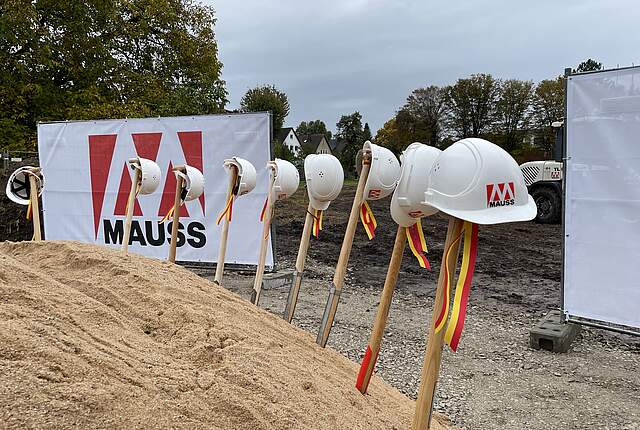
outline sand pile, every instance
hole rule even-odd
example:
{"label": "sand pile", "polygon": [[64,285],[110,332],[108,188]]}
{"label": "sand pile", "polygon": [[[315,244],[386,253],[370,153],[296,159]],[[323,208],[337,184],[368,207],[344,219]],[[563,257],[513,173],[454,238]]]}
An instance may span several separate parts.
{"label": "sand pile", "polygon": [[0,426],[49,428],[70,426],[111,428],[176,427],[224,429],[404,429],[410,426],[414,403],[376,377],[372,382],[369,396],[361,396],[353,387],[358,366],[334,351],[319,349],[311,336],[180,267],[138,256],[125,256],[105,248],[66,242],[0,243]]}

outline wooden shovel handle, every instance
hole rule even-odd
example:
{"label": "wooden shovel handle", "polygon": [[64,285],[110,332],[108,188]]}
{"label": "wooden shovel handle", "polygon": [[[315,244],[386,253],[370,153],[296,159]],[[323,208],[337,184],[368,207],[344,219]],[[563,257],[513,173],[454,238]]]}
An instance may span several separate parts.
{"label": "wooden shovel handle", "polygon": [[[226,251],[229,227],[229,220],[224,216],[219,245],[218,256],[214,281],[216,284],[221,285],[224,271],[224,267],[226,255]],[[230,165],[230,174],[225,203],[230,198],[236,183],[238,174],[238,168],[234,165]]]}
{"label": "wooden shovel handle", "polygon": [[[448,264],[449,272],[449,282],[451,286],[455,275],[460,245],[460,240],[451,246],[462,231],[464,221],[450,216],[444,248],[442,261],[437,286],[431,322],[428,334],[427,346],[421,374],[421,379],[412,428],[414,430],[429,430],[432,417],[433,402],[440,369],[444,330],[435,334],[435,325],[445,297],[445,265]],[[446,252],[451,248],[448,259],[446,257]]]}
{"label": "wooden shovel handle", "polygon": [[404,227],[398,226],[393,249],[385,280],[383,289],[378,307],[374,324],[365,358],[362,363],[356,386],[356,387],[362,394],[366,394],[371,376],[375,367],[386,325],[394,291],[396,285],[406,243],[406,233]]}

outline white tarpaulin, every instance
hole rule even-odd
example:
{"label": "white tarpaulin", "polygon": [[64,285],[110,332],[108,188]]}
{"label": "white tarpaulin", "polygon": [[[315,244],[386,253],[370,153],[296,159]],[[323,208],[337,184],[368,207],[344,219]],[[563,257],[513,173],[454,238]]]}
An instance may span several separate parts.
{"label": "white tarpaulin", "polygon": [[[136,156],[155,160],[161,168],[162,176],[160,185],[154,194],[137,196],[134,211],[130,251],[156,258],[167,258],[171,222],[157,223],[173,205],[176,181],[170,167],[186,163],[203,171],[205,182],[205,194],[199,199],[186,203],[181,212],[177,254],[177,261],[217,262],[218,245],[221,227],[215,224],[217,216],[224,208],[229,176],[223,167],[223,159],[239,156],[253,163],[258,173],[256,188],[250,193],[238,198],[234,204],[232,221],[230,226],[226,261],[230,263],[257,264],[262,226],[258,218],[267,194],[268,173],[265,167],[270,157],[270,114],[254,114],[44,123],[38,125],[38,142],[41,167],[46,178],[43,200],[45,238],[49,240],[73,240],[117,247],[121,245],[127,198],[131,187],[132,174],[125,161]],[[273,266],[272,248],[270,243],[266,265]]]}
{"label": "white tarpaulin", "polygon": [[610,71],[568,77],[566,133],[567,137],[564,264],[564,310],[567,315],[636,328],[640,328],[640,67]]}

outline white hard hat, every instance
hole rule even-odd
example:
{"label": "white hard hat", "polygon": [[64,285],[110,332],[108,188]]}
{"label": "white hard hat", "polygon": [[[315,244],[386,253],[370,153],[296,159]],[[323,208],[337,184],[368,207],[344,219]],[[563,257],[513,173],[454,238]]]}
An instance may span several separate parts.
{"label": "white hard hat", "polygon": [[342,166],[339,161],[335,156],[328,154],[311,154],[306,157],[304,163],[305,176],[310,204],[312,208],[319,210],[326,210],[329,206],[330,202],[338,196],[342,188],[344,177]]}
{"label": "white hard hat", "polygon": [[492,224],[531,220],[536,216],[537,211],[535,203],[527,191],[523,175],[516,161],[505,150],[490,142],[477,138],[467,138],[457,142],[442,152],[432,167],[428,180],[428,188],[425,194],[425,202],[445,213],[463,220],[479,224]]}
{"label": "white hard hat", "polygon": [[268,163],[268,168],[271,168],[273,176],[275,174],[275,181],[272,189],[273,195],[272,199],[275,201],[285,199],[294,194],[298,188],[300,179],[298,170],[293,164],[288,161],[276,158],[274,161]]}
{"label": "white hard hat", "polygon": [[132,169],[140,169],[141,173],[141,178],[139,194],[144,195],[153,193],[159,187],[161,176],[161,170],[157,163],[148,159],[138,157],[129,160],[129,164]]}
{"label": "white hard hat", "polygon": [[44,177],[41,172],[37,173],[37,174],[33,172],[36,167],[30,166],[22,166],[13,172],[9,178],[6,185],[6,194],[9,199],[14,202],[23,205],[28,205],[30,201],[30,185],[29,176],[33,175],[36,179],[38,191],[38,196],[40,196],[44,187]]}
{"label": "white hard hat", "polygon": [[401,155],[402,165],[400,179],[391,199],[391,215],[396,223],[404,227],[409,227],[416,223],[417,219],[435,214],[438,210],[424,203],[424,194],[427,189],[427,177],[435,161],[442,151],[436,148],[418,142],[410,144]]}
{"label": "white hard hat", "polygon": [[[366,140],[363,146],[363,151],[370,151],[372,157],[370,169],[364,191],[364,198],[367,200],[376,200],[381,199],[391,194],[395,188],[400,176],[400,163],[394,154],[387,148],[376,145]],[[358,158],[362,158],[362,153],[358,153]],[[360,164],[358,159],[357,164]]]}
{"label": "white hard hat", "polygon": [[224,165],[228,170],[231,166],[235,166],[238,170],[238,189],[235,195],[240,196],[248,193],[255,188],[257,175],[256,170],[252,163],[240,157],[234,157],[231,159],[224,160]]}
{"label": "white hard hat", "polygon": [[200,197],[204,190],[204,178],[202,172],[196,168],[185,164],[185,173],[178,171],[174,172],[184,179],[183,192],[182,190],[181,199],[186,202],[194,200]]}

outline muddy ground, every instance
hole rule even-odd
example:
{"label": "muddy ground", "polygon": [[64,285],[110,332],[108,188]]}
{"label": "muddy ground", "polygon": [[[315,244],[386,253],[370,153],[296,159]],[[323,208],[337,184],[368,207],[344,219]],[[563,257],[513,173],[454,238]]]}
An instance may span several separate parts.
{"label": "muddy ground", "polygon": [[[585,329],[566,355],[529,349],[529,330],[548,311],[560,307],[561,251],[561,226],[521,223],[480,227],[479,252],[465,331],[457,353],[445,350],[435,409],[447,414],[458,426],[468,429],[640,429],[640,339],[599,330]],[[421,270],[408,248],[405,253],[376,372],[394,386],[415,399],[418,386],[437,275],[448,220],[437,215],[424,222],[430,260],[435,271]],[[358,227],[341,302],[328,345],[359,363],[367,344],[396,231],[388,211],[389,198],[371,204],[378,221],[375,240],[368,241],[362,227]],[[312,241],[294,323],[316,335],[319,326],[356,186],[350,184],[326,213],[320,239]],[[306,192],[302,188],[291,200],[277,204],[276,251],[278,270],[293,269],[306,206]],[[224,285],[247,299],[251,293],[253,272],[227,271]],[[263,291],[261,306],[277,314],[282,314],[287,296],[286,287]]]}

